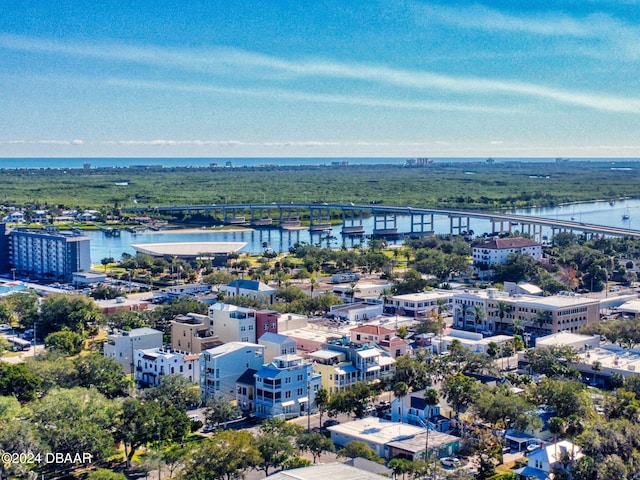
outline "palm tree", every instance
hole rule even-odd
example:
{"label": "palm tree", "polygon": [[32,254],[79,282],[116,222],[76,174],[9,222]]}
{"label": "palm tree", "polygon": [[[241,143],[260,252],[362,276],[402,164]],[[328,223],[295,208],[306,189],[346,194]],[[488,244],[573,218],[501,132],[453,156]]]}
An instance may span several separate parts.
{"label": "palm tree", "polygon": [[540,330],[542,330],[544,325],[549,324],[551,324],[553,320],[551,312],[546,310],[538,310],[537,315],[537,319],[538,325]]}
{"label": "palm tree", "polygon": [[319,426],[322,427],[322,418],[330,402],[330,398],[329,393],[325,388],[319,388],[316,393],[315,398],[315,402],[319,415]]}
{"label": "palm tree", "polygon": [[311,299],[313,299],[313,295],[314,289],[317,283],[315,276],[312,276],[310,279],[310,295]]}
{"label": "palm tree", "polygon": [[506,313],[508,313],[511,311],[511,307],[507,302],[503,300],[499,300],[497,304],[498,310],[498,315],[500,319],[501,327],[502,328],[503,319],[504,319]]}
{"label": "palm tree", "polygon": [[387,304],[393,293],[390,289],[384,288],[380,295],[380,296],[383,300],[383,310],[384,310]]}
{"label": "palm tree", "polygon": [[467,309],[467,313],[471,313],[474,317],[475,323],[475,330],[477,334],[478,329],[478,325],[482,324],[482,319],[485,318],[485,312],[481,304],[476,304],[472,306],[471,306]]}
{"label": "palm tree", "polygon": [[404,406],[403,401],[404,397],[409,393],[410,387],[404,382],[400,381],[395,384],[393,389],[394,391],[394,395],[400,402],[401,407],[400,422],[403,423]]}

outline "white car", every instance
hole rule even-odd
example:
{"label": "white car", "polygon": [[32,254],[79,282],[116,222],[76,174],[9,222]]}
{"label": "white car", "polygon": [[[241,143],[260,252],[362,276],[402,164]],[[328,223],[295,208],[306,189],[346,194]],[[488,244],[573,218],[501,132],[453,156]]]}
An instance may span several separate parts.
{"label": "white car", "polygon": [[457,467],[461,466],[461,462],[458,458],[452,457],[444,457],[440,459],[440,461],[443,466],[450,467]]}
{"label": "white car", "polygon": [[537,450],[538,449],[542,446],[541,442],[532,442],[527,445],[527,453],[531,453]]}
{"label": "white car", "polygon": [[0,324],[0,332],[6,332],[12,330],[12,327],[10,325],[6,324]]}

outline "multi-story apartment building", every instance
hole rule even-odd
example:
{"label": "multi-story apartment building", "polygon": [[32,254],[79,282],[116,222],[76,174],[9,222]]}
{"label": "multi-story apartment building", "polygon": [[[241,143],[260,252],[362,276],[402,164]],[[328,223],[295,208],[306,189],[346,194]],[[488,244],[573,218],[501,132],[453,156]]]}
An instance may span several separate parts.
{"label": "multi-story apartment building", "polygon": [[422,292],[400,295],[394,295],[385,299],[385,311],[401,315],[417,317],[426,315],[431,312],[437,312],[443,302],[450,307],[453,302],[454,293],[450,290],[431,290],[433,291]]}
{"label": "multi-story apartment building", "polygon": [[134,352],[135,358],[135,379],[140,386],[156,386],[161,384],[163,376],[177,374],[183,376],[193,383],[199,383],[199,354],[194,354],[162,347],[158,348],[137,350]]}
{"label": "multi-story apartment building", "polygon": [[171,345],[172,349],[190,352],[198,354],[207,349],[213,348],[222,344],[218,336],[213,334],[213,320],[206,315],[192,313],[185,315],[177,315],[171,323]]}
{"label": "multi-story apartment building", "polygon": [[9,263],[18,275],[47,279],[54,279],[71,283],[74,272],[83,271],[89,271],[91,267],[90,246],[90,237],[80,235],[64,235],[52,230],[41,232],[14,229],[9,232]]}
{"label": "multi-story apartment building", "polygon": [[255,375],[256,383],[255,414],[260,417],[267,418],[278,416],[287,417],[305,414],[315,410],[315,395],[321,383],[320,375],[313,371],[313,364],[305,362],[303,358],[297,355],[282,355],[274,359],[274,361],[261,367]]}
{"label": "multi-story apartment building", "polygon": [[213,330],[222,342],[241,342],[256,343],[256,311],[251,309],[222,303],[217,303],[209,307],[208,312],[209,317],[213,320]]}
{"label": "multi-story apartment building", "polygon": [[535,336],[541,336],[562,331],[575,332],[582,327],[599,321],[599,300],[571,293],[543,297],[528,295],[510,295],[494,289],[468,290],[455,293],[454,310],[454,323],[456,327],[474,331],[507,332],[512,333],[515,326]]}
{"label": "multi-story apartment building", "polygon": [[135,356],[134,354],[135,350],[159,348],[163,346],[163,332],[143,326],[129,331],[121,331],[108,335],[103,352],[105,357],[113,359],[122,365],[125,374],[132,374]]}
{"label": "multi-story apartment building", "polygon": [[521,237],[510,237],[506,238],[492,238],[483,244],[472,246],[473,263],[476,274],[489,271],[492,265],[501,264],[505,264],[509,255],[516,253],[524,255],[528,255],[538,261],[542,260],[542,245],[530,239]]}
{"label": "multi-story apartment building", "polygon": [[236,382],[248,369],[258,370],[264,364],[264,346],[246,342],[229,342],[212,349],[206,350],[200,355],[200,382],[203,401],[221,396],[230,400],[236,400]]}

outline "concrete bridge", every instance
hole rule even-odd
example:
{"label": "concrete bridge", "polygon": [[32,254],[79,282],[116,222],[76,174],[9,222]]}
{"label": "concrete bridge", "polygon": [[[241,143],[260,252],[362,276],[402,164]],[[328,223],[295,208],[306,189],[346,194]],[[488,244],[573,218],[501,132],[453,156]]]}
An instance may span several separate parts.
{"label": "concrete bridge", "polygon": [[[640,238],[640,230],[606,226],[581,222],[472,210],[429,207],[396,206],[376,204],[359,204],[291,202],[282,203],[162,206],[124,208],[125,212],[143,214],[152,212],[159,213],[202,213],[211,216],[212,220],[231,225],[249,225],[259,228],[278,227],[284,229],[302,229],[301,219],[309,219],[309,231],[327,231],[331,229],[331,219],[341,215],[342,221],[342,234],[347,235],[364,235],[363,218],[373,217],[374,225],[372,234],[378,236],[415,236],[428,235],[434,232],[434,223],[438,217],[449,218],[449,233],[454,234],[463,234],[470,231],[470,219],[486,220],[492,224],[492,233],[509,232],[516,230],[530,235],[536,241],[542,241],[542,228],[549,228],[553,235],[560,232],[578,232],[601,235]],[[398,231],[397,216],[407,216],[411,219],[409,231],[403,232]]]}

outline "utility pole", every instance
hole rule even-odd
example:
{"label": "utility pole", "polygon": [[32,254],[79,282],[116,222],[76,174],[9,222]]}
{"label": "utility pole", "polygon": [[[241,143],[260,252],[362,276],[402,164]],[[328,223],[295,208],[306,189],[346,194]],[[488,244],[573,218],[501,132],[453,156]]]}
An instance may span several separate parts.
{"label": "utility pole", "polygon": [[311,430],[310,424],[311,406],[311,385],[309,371],[307,368],[307,432],[308,434]]}

